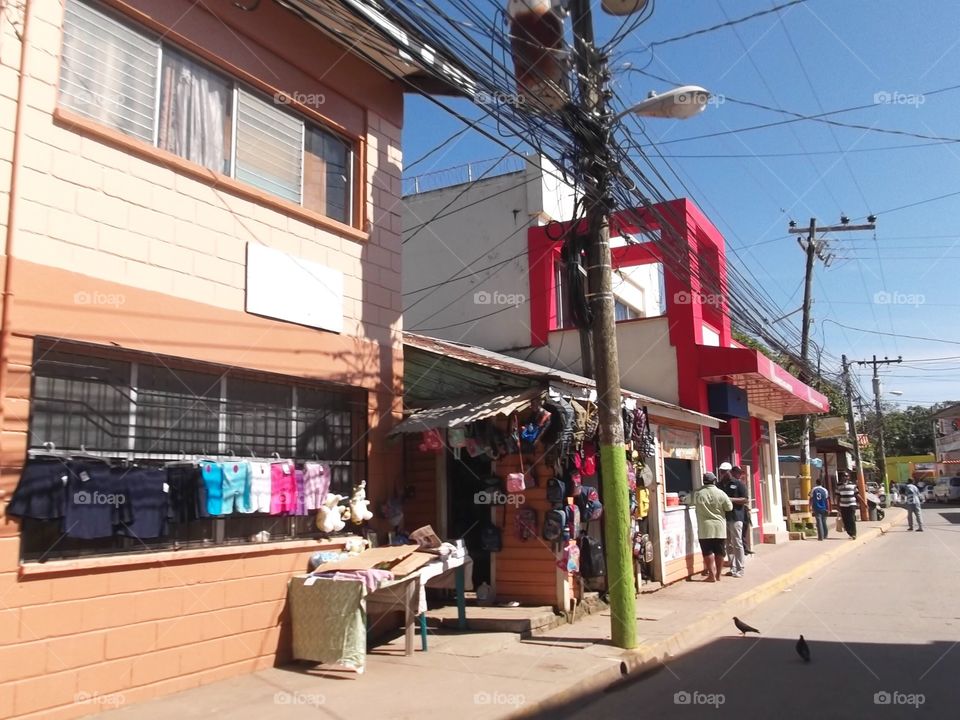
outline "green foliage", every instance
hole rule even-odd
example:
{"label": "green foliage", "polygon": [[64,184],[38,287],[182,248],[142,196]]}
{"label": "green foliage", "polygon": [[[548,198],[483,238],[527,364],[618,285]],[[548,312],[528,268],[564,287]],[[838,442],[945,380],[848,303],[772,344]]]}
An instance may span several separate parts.
{"label": "green foliage", "polygon": [[[901,409],[891,405],[882,405],[885,448],[887,456],[905,456],[930,454],[934,452],[934,436],[932,414],[955,403],[951,401],[939,403],[930,408],[917,405]],[[871,411],[865,415],[861,432],[868,432],[871,437],[871,445],[876,445],[878,434],[878,425],[876,413]]]}

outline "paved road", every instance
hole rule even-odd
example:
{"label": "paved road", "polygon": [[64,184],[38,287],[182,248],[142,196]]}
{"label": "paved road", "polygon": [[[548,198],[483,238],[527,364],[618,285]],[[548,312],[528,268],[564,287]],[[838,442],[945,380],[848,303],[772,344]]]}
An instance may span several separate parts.
{"label": "paved road", "polygon": [[[925,533],[910,533],[904,524],[839,560],[825,570],[745,614],[743,619],[761,630],[762,636],[740,637],[732,623],[712,641],[640,677],[632,678],[550,716],[554,718],[754,718],[807,718],[960,718],[960,506],[929,506],[924,509]],[[809,642],[813,661],[806,666],[793,648],[801,632]]]}

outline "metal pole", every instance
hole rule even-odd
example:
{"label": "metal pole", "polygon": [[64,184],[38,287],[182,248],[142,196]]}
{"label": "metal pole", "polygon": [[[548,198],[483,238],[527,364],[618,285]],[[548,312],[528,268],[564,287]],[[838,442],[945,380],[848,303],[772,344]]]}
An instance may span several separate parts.
{"label": "metal pole", "polygon": [[611,640],[615,646],[626,649],[636,647],[636,601],[632,551],[629,534],[630,526],[629,503],[626,475],[626,460],[621,411],[621,392],[611,273],[611,257],[609,233],[610,184],[609,121],[605,100],[607,74],[605,58],[596,52],[590,0],[572,0],[571,5],[581,100],[579,123],[575,126],[586,172],[587,221],[589,234],[588,257],[588,297],[593,313],[594,372],[598,399],[600,439],[601,479],[604,507],[605,552],[611,613]]}

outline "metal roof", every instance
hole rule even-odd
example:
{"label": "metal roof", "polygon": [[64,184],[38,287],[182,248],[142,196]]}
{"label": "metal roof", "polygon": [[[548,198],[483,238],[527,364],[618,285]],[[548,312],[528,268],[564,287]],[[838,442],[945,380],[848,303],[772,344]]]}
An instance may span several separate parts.
{"label": "metal roof", "polygon": [[[433,338],[404,331],[404,348],[411,348],[437,356],[436,367],[445,360],[474,365],[517,378],[523,378],[530,384],[548,382],[554,389],[571,393],[591,391],[596,387],[594,381],[582,376],[523,360],[475,346]],[[646,405],[650,414],[716,429],[723,423],[714,417],[690,410],[674,404],[625,389],[622,389],[623,396],[635,400],[640,405]]]}

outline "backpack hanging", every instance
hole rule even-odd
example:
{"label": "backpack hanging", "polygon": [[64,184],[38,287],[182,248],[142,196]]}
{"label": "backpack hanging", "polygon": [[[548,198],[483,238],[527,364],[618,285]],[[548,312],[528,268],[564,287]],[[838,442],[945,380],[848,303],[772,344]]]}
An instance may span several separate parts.
{"label": "backpack hanging", "polygon": [[581,517],[584,522],[594,521],[600,519],[602,515],[603,507],[596,488],[589,486],[582,486],[579,493],[575,497],[576,504],[579,508]]}
{"label": "backpack hanging", "polygon": [[577,543],[569,542],[562,547],[560,557],[557,562],[558,568],[565,572],[577,574],[581,572],[581,554]]}
{"label": "backpack hanging", "polygon": [[565,521],[563,531],[563,540],[574,540],[578,537],[581,521],[581,516],[579,506],[575,503],[570,503],[564,506]]}
{"label": "backpack hanging", "polygon": [[555,477],[548,480],[546,488],[546,498],[548,502],[555,505],[562,504],[566,495],[564,484],[560,479]]}
{"label": "backpack hanging", "polygon": [[574,416],[572,424],[572,444],[571,449],[575,452],[581,448],[585,438],[586,427],[588,422],[588,413],[584,405],[575,400],[571,400],[570,403]]}
{"label": "backpack hanging", "polygon": [[538,531],[537,524],[537,513],[535,509],[527,507],[522,507],[517,510],[515,517],[515,527],[517,538],[521,541],[525,542],[536,536]]}
{"label": "backpack hanging", "polygon": [[542,537],[545,541],[553,542],[559,541],[563,535],[565,521],[566,517],[564,511],[559,509],[553,509],[546,512],[544,516],[542,532]]}
{"label": "backpack hanging", "polygon": [[[491,553],[496,553],[502,551],[502,529],[490,520],[480,527],[480,545],[482,550]],[[494,506],[493,511],[496,518],[496,510]]]}
{"label": "backpack hanging", "polygon": [[605,563],[603,547],[599,541],[584,533],[579,539],[578,543],[579,547],[580,573],[583,578],[596,578],[605,576]]}

